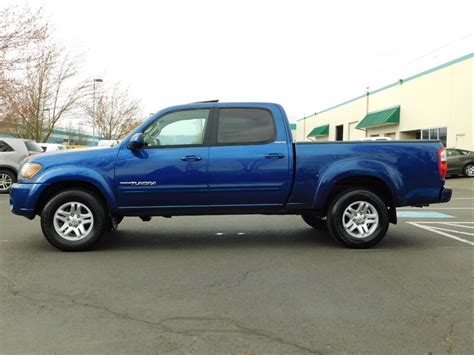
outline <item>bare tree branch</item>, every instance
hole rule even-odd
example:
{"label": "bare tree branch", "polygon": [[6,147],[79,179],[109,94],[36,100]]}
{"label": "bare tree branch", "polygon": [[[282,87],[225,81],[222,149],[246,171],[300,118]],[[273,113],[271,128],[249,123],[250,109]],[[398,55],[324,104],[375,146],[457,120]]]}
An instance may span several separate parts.
{"label": "bare tree branch", "polygon": [[121,139],[137,126],[141,121],[138,117],[140,113],[140,104],[138,100],[131,99],[127,90],[120,87],[120,84],[116,84],[113,88],[96,93],[94,102],[94,95],[91,95],[92,99],[85,102],[83,106],[91,121],[97,128],[100,136],[104,139],[110,140]]}

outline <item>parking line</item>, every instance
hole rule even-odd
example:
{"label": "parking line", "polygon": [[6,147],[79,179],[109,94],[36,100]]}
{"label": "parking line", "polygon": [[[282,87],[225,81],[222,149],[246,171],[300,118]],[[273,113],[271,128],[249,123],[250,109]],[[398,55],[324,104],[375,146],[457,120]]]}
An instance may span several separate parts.
{"label": "parking line", "polygon": [[[474,207],[423,207],[423,209],[438,210],[474,210]],[[417,209],[412,208],[414,207],[402,207],[398,209],[408,210],[412,210],[414,211],[419,210],[419,208]]]}
{"label": "parking line", "polygon": [[[427,225],[422,225],[425,223],[432,223],[443,224],[443,222],[406,222],[419,228],[427,230],[431,232],[439,234],[451,239],[473,246],[474,246],[474,242],[473,242],[445,232],[446,230],[446,229],[435,227],[431,227]],[[456,231],[448,230],[449,231],[453,233],[457,232]],[[462,222],[465,223],[474,223],[474,222]],[[474,234],[468,234],[470,235],[474,235]],[[438,230],[441,229],[443,230]]]}
{"label": "parking line", "polygon": [[458,227],[474,229],[474,226],[470,226],[462,224],[464,223],[471,223],[469,222],[447,222],[449,223],[445,223],[445,224]]}
{"label": "parking line", "polygon": [[401,211],[397,211],[397,217],[400,218],[434,218],[438,219],[443,218],[455,218],[454,216],[448,215],[444,213],[439,212],[427,211],[408,211],[405,210]]}

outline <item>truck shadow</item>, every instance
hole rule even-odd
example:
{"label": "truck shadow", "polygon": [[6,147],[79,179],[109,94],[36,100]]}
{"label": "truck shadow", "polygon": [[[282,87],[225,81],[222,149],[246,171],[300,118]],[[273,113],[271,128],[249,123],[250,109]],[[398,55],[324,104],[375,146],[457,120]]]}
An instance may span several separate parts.
{"label": "truck shadow", "polygon": [[[124,230],[106,234],[95,250],[99,251],[118,250],[188,249],[201,249],[256,248],[261,247],[274,249],[279,248],[286,249],[307,247],[318,249],[346,249],[331,237],[328,232],[317,232],[311,229],[299,230],[291,233],[270,231],[239,235],[232,233],[219,235],[201,232],[191,233],[181,233],[177,231],[162,233],[144,231],[136,232]],[[364,250],[388,250],[425,247],[418,241],[408,238],[393,236],[389,233],[383,241],[373,248]]]}

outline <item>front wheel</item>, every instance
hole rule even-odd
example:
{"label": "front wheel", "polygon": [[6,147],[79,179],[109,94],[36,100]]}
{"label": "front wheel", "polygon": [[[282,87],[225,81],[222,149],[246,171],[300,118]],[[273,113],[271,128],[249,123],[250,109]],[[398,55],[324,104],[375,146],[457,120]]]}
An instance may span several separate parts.
{"label": "front wheel", "polygon": [[353,189],[345,192],[341,194],[332,201],[327,214],[329,231],[334,238],[343,245],[350,248],[368,248],[376,244],[382,240],[388,230],[389,222],[388,211],[386,206],[382,200],[375,194],[367,190],[359,189]]}
{"label": "front wheel", "polygon": [[469,164],[466,165],[463,170],[463,175],[467,177],[474,177],[474,164],[469,163]]}
{"label": "front wheel", "polygon": [[66,251],[81,251],[89,249],[100,240],[106,227],[107,215],[105,209],[96,196],[88,191],[80,189],[71,189],[60,193],[54,196],[45,206],[41,214],[41,225],[44,236],[52,245],[61,250]]}

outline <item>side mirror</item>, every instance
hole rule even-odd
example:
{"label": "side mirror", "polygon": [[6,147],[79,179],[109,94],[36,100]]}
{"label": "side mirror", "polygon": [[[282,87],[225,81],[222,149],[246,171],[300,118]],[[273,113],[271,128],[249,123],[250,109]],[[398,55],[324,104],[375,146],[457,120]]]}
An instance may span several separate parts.
{"label": "side mirror", "polygon": [[129,149],[133,150],[142,148],[144,145],[143,133],[135,133],[131,138],[128,144],[128,149]]}

